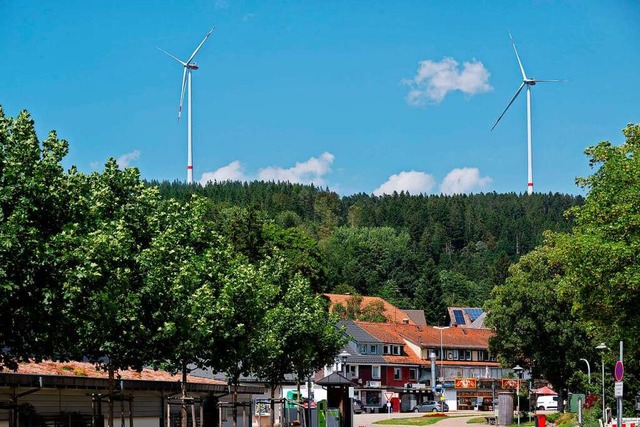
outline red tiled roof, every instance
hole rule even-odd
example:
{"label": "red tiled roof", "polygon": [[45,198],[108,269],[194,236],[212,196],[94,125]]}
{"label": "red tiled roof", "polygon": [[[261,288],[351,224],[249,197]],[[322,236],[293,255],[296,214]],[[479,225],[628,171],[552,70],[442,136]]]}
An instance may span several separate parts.
{"label": "red tiled roof", "polygon": [[[402,324],[404,321],[411,325],[415,325],[415,321],[411,320],[407,313],[391,304],[385,300],[379,297],[359,296],[362,300],[361,307],[364,307],[374,302],[383,304],[384,310],[384,314],[388,321],[394,323]],[[332,310],[335,304],[341,304],[346,307],[349,299],[354,297],[354,295],[334,294],[327,294],[323,294],[330,300],[330,310]]]}
{"label": "red tiled roof", "polygon": [[391,323],[381,324],[382,323],[364,322],[356,321],[355,323],[369,334],[384,343],[395,344],[400,344],[404,346],[404,351],[407,355],[382,355],[386,362],[393,364],[418,364],[423,365],[430,362],[422,359],[411,350],[412,349],[405,345],[405,341],[401,337],[398,332],[403,327],[410,326],[412,325],[400,325]]}
{"label": "red tiled roof", "polygon": [[440,330],[433,327],[427,326],[397,325],[402,327],[400,334],[403,338],[423,347],[440,347],[441,331],[442,333],[442,346],[449,348],[488,349],[488,343],[490,338],[494,335],[494,331],[489,329],[483,329],[456,327]]}
{"label": "red tiled roof", "polygon": [[[106,371],[98,369],[93,364],[84,362],[60,362],[44,361],[39,363],[21,363],[15,373],[20,374],[43,375],[51,375],[65,377],[81,377],[107,379],[109,374]],[[131,370],[117,371],[116,376],[123,379],[130,380],[160,381],[177,382],[181,380],[181,374],[173,375],[165,371],[149,369],[144,368],[141,372]],[[187,382],[193,383],[214,384],[224,385],[226,382],[212,379],[187,375]]]}

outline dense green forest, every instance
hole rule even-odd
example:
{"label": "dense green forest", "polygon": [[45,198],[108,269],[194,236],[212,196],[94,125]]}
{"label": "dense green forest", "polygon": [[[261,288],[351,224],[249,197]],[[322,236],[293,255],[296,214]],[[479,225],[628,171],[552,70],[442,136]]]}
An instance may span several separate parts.
{"label": "dense green forest", "polygon": [[542,242],[542,233],[546,230],[565,232],[571,229],[571,219],[564,216],[565,210],[584,203],[582,196],[555,194],[498,194],[494,193],[452,196],[395,194],[381,197],[363,194],[341,197],[336,193],[310,185],[257,182],[227,182],[190,186],[180,182],[152,182],[159,187],[161,197],[187,201],[193,194],[205,196],[222,209],[241,209],[252,217],[256,230],[270,223],[289,229],[297,229],[309,238],[307,253],[317,262],[315,286],[318,291],[352,290],[359,294],[381,296],[406,308],[426,309],[428,321],[436,323],[443,321],[444,307],[454,305],[481,306],[494,286],[504,282],[509,266]]}

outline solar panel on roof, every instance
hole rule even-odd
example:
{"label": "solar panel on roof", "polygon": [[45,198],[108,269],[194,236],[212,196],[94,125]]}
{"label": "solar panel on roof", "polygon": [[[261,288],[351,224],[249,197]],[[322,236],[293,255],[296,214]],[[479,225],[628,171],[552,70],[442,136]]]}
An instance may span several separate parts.
{"label": "solar panel on roof", "polygon": [[465,310],[466,312],[469,316],[472,322],[473,321],[474,321],[483,314],[483,310],[480,308],[469,308]]}
{"label": "solar panel on roof", "polygon": [[462,310],[453,310],[453,312],[455,319],[456,324],[461,325],[465,325],[465,321],[464,316]]}

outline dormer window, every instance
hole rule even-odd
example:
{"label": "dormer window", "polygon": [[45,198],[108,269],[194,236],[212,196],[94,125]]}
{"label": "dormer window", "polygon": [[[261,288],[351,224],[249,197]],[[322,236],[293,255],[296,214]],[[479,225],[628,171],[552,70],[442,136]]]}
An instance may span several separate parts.
{"label": "dormer window", "polygon": [[358,344],[358,352],[361,354],[366,354],[367,346],[366,344]]}

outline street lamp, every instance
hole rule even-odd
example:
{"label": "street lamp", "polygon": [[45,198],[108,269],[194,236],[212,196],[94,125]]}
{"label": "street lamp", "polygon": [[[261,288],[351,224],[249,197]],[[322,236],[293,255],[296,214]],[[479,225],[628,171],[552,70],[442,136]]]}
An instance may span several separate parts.
{"label": "street lamp", "polygon": [[344,350],[338,355],[341,363],[341,369],[346,379],[347,374],[346,365],[347,360],[350,355],[349,353]]}
{"label": "street lamp", "polygon": [[520,383],[519,383],[523,369],[523,368],[518,365],[516,365],[513,369],[517,376],[517,388],[516,392],[517,402],[517,412],[518,426],[520,426],[520,416],[519,395],[519,391]]}
{"label": "street lamp", "polygon": [[584,358],[579,359],[587,364],[588,376],[588,383],[590,386],[591,382],[591,374],[590,365],[588,360]]}
{"label": "street lamp", "polygon": [[443,347],[443,330],[448,329],[451,327],[449,326],[443,326],[445,327],[437,326],[432,327],[440,331],[440,356],[441,362],[440,367],[441,371],[440,373],[443,378],[443,376],[442,367],[444,358]]}
{"label": "street lamp", "polygon": [[604,353],[608,348],[604,343],[600,343],[599,345],[594,348],[599,351],[600,351],[601,355],[602,382],[602,422],[604,426],[606,423],[606,415],[605,392],[605,378],[604,357]]}

